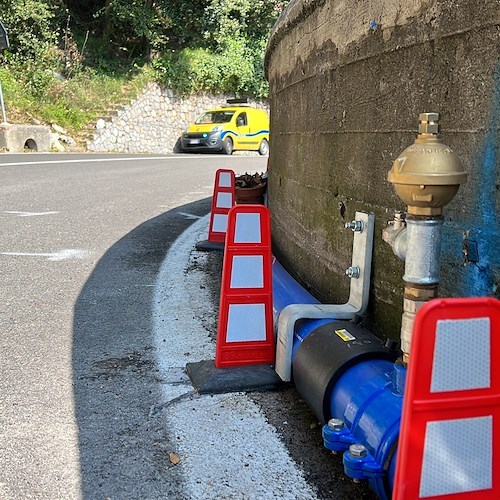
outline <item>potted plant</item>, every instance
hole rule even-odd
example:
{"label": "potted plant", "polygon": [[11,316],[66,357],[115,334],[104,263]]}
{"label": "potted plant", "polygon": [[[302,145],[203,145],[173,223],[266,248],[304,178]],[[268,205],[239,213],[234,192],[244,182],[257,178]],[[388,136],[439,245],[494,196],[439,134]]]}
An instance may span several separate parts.
{"label": "potted plant", "polygon": [[235,186],[236,204],[264,204],[264,197],[267,187],[267,173],[256,173],[252,174],[246,173],[235,177]]}

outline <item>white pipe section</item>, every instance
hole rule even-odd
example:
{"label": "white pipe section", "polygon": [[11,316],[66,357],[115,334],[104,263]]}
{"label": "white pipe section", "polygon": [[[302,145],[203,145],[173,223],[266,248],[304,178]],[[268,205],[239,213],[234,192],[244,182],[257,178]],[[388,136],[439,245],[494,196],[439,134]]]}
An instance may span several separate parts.
{"label": "white pipe section", "polygon": [[359,277],[352,276],[348,302],[344,304],[291,304],[283,309],[278,318],[278,336],[277,341],[275,371],[283,381],[291,381],[291,375],[293,340],[296,322],[301,319],[335,319],[350,320],[364,313],[368,305],[375,218],[374,214],[369,214],[362,212],[356,212],[355,220],[362,222],[362,231],[354,230],[352,262],[351,270],[359,268]]}

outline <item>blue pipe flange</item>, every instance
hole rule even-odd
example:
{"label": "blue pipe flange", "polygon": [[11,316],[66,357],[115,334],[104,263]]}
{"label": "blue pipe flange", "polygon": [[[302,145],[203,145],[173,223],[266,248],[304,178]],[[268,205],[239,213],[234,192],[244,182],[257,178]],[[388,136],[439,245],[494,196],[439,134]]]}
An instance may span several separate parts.
{"label": "blue pipe flange", "polygon": [[[393,484],[406,372],[404,366],[392,363],[399,355],[395,341],[385,343],[366,329],[349,321],[323,320],[301,320],[295,325],[292,368],[293,378],[298,391],[324,425],[322,431],[324,446],[334,452],[344,452],[343,460],[346,474],[356,480],[368,480],[375,493],[383,500],[390,498]],[[273,265],[273,277],[277,277],[273,285],[275,316],[290,303],[317,303],[280,265]],[[301,301],[294,300],[296,293]]]}
{"label": "blue pipe flange", "polygon": [[383,469],[373,458],[364,445],[356,443],[350,445],[348,450],[344,452],[343,456],[344,472],[351,478],[359,480],[371,480],[382,477],[386,474]]}
{"label": "blue pipe flange", "polygon": [[343,421],[346,429],[350,432],[355,443],[365,446],[367,459],[358,461],[356,457],[344,457],[345,472],[354,479],[368,479],[373,489],[381,499],[389,498],[393,482],[393,475],[400,424],[406,370],[403,366],[383,360],[369,360],[357,364],[344,373],[337,382],[331,394],[330,407],[332,418]]}
{"label": "blue pipe flange", "polygon": [[329,420],[329,422],[322,427],[322,435],[325,448],[332,451],[338,452],[347,450],[351,444],[355,443],[355,438],[346,427],[343,420],[334,418]]}

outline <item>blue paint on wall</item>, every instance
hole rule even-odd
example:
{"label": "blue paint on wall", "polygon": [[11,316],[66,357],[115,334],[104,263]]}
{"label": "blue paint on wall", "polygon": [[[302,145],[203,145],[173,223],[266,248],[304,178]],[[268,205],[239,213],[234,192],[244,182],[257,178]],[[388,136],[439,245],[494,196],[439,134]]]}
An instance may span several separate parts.
{"label": "blue paint on wall", "polygon": [[[498,282],[500,271],[500,226],[496,209],[496,202],[498,195],[498,179],[500,139],[499,129],[500,119],[500,65],[494,73],[493,88],[493,100],[485,143],[469,176],[469,182],[475,182],[477,187],[476,193],[472,189],[469,196],[475,196],[476,204],[475,210],[470,214],[462,229],[463,234],[464,266],[459,274],[458,281],[449,285],[457,287],[454,294],[464,296],[484,296],[499,295]],[[445,251],[445,255],[453,251],[447,241]],[[457,249],[455,240],[454,252]]]}

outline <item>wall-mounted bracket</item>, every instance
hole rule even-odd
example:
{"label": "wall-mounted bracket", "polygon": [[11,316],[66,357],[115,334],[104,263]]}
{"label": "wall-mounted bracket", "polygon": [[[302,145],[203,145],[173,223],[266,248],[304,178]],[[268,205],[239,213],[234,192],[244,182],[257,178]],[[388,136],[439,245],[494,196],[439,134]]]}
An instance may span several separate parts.
{"label": "wall-mounted bracket", "polygon": [[282,310],[278,319],[276,355],[276,372],[283,381],[291,381],[293,339],[296,322],[301,319],[345,319],[350,320],[364,313],[368,304],[375,219],[375,215],[362,212],[356,212],[355,220],[346,227],[352,229],[354,234],[352,260],[351,269],[360,268],[358,277],[351,276],[350,294],[347,304],[290,304]]}

